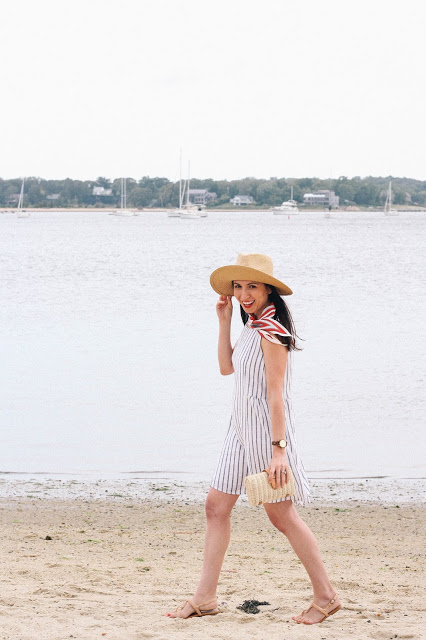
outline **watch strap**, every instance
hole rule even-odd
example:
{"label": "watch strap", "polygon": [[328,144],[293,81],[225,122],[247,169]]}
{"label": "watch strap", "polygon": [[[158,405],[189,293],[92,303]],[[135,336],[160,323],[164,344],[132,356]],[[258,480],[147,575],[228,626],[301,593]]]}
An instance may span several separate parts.
{"label": "watch strap", "polygon": [[[272,441],[272,445],[279,446],[281,447],[281,448],[285,448],[287,445],[287,443],[285,439],[283,438],[281,439],[276,441]],[[281,446],[281,444],[280,444],[283,440],[285,443],[286,444],[282,447]]]}

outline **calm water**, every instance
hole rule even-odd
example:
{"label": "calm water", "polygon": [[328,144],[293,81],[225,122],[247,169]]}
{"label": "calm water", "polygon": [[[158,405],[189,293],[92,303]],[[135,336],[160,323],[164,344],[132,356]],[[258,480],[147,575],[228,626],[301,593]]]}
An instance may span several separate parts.
{"label": "calm water", "polygon": [[[419,477],[426,475],[426,465],[422,449],[425,404],[425,256],[426,216],[414,213],[386,218],[380,213],[340,213],[326,219],[323,214],[304,214],[290,219],[268,213],[212,213],[202,220],[182,220],[148,212],[134,218],[119,218],[102,213],[45,213],[18,220],[10,213],[0,215],[1,342],[0,471],[116,474],[133,471],[191,472],[201,479],[208,479],[214,467],[229,420],[233,378],[219,375],[216,358],[217,322],[215,311],[216,294],[209,288],[209,274],[215,267],[234,262],[238,251],[267,253],[275,259],[276,274],[292,287],[295,295],[288,298],[304,350],[295,356],[293,394],[300,450],[310,477],[380,476]],[[237,338],[242,326],[238,311],[234,308],[233,337]]]}

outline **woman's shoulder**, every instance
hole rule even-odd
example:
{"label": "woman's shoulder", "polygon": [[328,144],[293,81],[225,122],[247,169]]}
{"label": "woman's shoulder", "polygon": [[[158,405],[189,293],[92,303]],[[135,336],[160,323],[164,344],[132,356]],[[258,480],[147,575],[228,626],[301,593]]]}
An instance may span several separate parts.
{"label": "woman's shoulder", "polygon": [[278,340],[271,340],[261,335],[260,345],[265,359],[266,358],[275,361],[287,360],[289,354],[289,350],[287,346]]}

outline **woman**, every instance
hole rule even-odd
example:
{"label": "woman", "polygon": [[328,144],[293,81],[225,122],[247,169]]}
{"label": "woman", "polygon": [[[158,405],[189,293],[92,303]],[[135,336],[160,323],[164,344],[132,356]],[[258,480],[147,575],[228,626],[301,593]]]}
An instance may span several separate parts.
{"label": "woman", "polygon": [[[285,535],[307,571],[313,587],[313,601],[307,609],[293,618],[297,623],[312,624],[321,622],[341,608],[340,600],[329,581],[314,535],[297,513],[294,504],[305,505],[310,501],[310,491],[302,462],[297,453],[290,399],[290,375],[291,351],[295,349],[295,331],[291,315],[281,296],[292,294],[291,289],[273,276],[272,259],[261,254],[239,254],[236,264],[215,269],[210,280],[213,289],[221,295],[216,307],[219,320],[218,356],[220,371],[223,375],[235,374],[233,410],[226,438],[206,502],[207,523],[202,574],[194,597],[167,616],[187,618],[219,614],[216,590],[224,557],[230,538],[230,514],[240,494],[244,493],[244,478],[249,475],[269,469],[269,482],[274,486],[283,486],[289,467],[293,473],[296,495],[263,505],[272,524]],[[233,350],[230,340],[233,295],[239,303],[245,327]]]}

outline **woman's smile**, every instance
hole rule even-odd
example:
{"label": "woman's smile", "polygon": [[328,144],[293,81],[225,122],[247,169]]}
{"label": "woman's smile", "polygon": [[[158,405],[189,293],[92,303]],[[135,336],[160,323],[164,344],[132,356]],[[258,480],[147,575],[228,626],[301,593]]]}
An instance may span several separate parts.
{"label": "woman's smile", "polygon": [[246,313],[250,313],[258,317],[269,303],[268,296],[271,290],[268,286],[263,283],[248,281],[234,281],[233,284],[234,296],[240,304]]}

